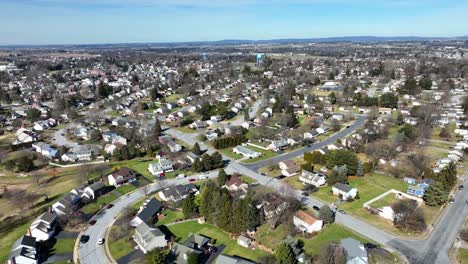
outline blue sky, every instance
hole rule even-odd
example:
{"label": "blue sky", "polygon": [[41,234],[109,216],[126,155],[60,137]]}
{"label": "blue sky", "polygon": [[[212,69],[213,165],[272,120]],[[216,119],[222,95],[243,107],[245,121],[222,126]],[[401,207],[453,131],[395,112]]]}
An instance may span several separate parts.
{"label": "blue sky", "polygon": [[457,36],[468,35],[468,1],[464,0],[0,0],[0,45],[9,44],[65,44],[194,41],[233,39],[255,39],[298,38],[371,35],[378,36]]}

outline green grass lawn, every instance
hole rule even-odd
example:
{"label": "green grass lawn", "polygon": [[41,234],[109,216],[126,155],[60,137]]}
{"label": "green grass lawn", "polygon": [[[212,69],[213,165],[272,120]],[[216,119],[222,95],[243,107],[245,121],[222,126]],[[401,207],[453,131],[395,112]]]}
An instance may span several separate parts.
{"label": "green grass lawn", "polygon": [[374,173],[361,177],[349,177],[349,184],[354,187],[358,189],[358,193],[360,198],[352,202],[347,202],[340,204],[340,208],[351,213],[357,210],[362,208],[364,203],[391,189],[394,189],[402,192],[406,192],[408,185],[401,180],[392,176]]}
{"label": "green grass lawn", "polygon": [[295,189],[301,190],[303,189],[305,185],[299,180],[299,176],[297,174],[296,176],[288,177],[283,180]]}
{"label": "green grass lawn", "polygon": [[440,132],[442,129],[441,127],[437,126],[433,128],[432,133],[431,139],[435,140],[450,141],[456,141],[456,137],[455,133],[456,125],[455,123],[449,123],[448,126],[451,138],[442,138],[439,136]]}
{"label": "green grass lawn", "polygon": [[394,193],[390,193],[388,194],[382,198],[370,204],[370,206],[377,209],[385,206],[390,206],[400,200],[396,198]]}
{"label": "green grass lawn", "polygon": [[231,148],[217,149],[217,151],[224,155],[233,159],[236,160],[243,158],[243,155],[239,154],[237,154],[232,151],[234,147],[229,147]]}
{"label": "green grass lawn", "polygon": [[[314,255],[318,254],[322,246],[330,242],[338,242],[342,239],[350,237],[354,238],[362,242],[369,242],[369,240],[338,224],[331,224],[325,226],[318,235],[310,239],[305,239],[300,236],[296,236],[297,239],[301,239],[304,243],[304,250],[307,254]],[[288,228],[286,225],[282,224],[277,227],[272,231],[269,224],[266,224],[259,227],[255,236],[258,242],[272,249],[274,249],[281,244],[282,241],[287,237],[288,233]]]}
{"label": "green grass lawn", "polygon": [[113,167],[126,167],[132,170],[141,175],[151,182],[155,181],[154,180],[154,176],[148,171],[149,164],[156,162],[156,160],[150,159],[146,159],[138,158],[140,159],[135,159],[126,161],[112,162],[111,165]]}
{"label": "green grass lawn", "polygon": [[184,133],[188,133],[191,134],[196,133],[199,131],[190,128],[187,126],[182,126],[184,127],[175,128],[178,130]]}
{"label": "green grass lawn", "polygon": [[109,241],[108,244],[109,249],[110,253],[115,260],[117,260],[127,255],[133,251],[134,250],[132,245],[128,237],[125,237],[115,241]]}
{"label": "green grass lawn", "polygon": [[210,224],[200,224],[196,221],[188,221],[190,222],[181,223],[168,226],[168,228],[177,238],[178,242],[183,242],[187,237],[190,233],[194,233],[201,234],[216,240],[216,245],[225,244],[226,248],[223,250],[223,254],[234,256],[234,255],[242,257],[251,260],[255,260],[259,257],[268,255],[269,254],[259,249],[253,250],[247,249],[241,246],[237,245],[236,240],[230,239],[227,233],[217,227]]}
{"label": "green grass lawn", "polygon": [[174,94],[167,96],[165,99],[166,102],[169,103],[176,103],[178,99],[182,98],[183,95],[179,94]]}
{"label": "green grass lawn", "polygon": [[170,209],[166,209],[162,214],[164,215],[164,218],[160,219],[157,223],[158,227],[160,225],[165,225],[171,223],[175,222],[174,221],[183,219],[184,217],[183,213],[180,211]]}
{"label": "green grass lawn", "polygon": [[255,158],[245,160],[244,163],[253,163],[262,160],[271,158],[277,156],[277,154],[271,151],[258,148],[253,146],[247,145],[246,147],[252,150],[257,152],[262,153],[262,156]]}
{"label": "green grass lawn", "polygon": [[458,251],[458,260],[463,264],[468,264],[468,249],[466,249],[460,248]]}
{"label": "green grass lawn", "polygon": [[246,183],[250,185],[251,184],[257,181],[247,176],[243,175],[241,175],[240,178]]}
{"label": "green grass lawn", "polygon": [[333,203],[338,200],[338,198],[332,194],[332,187],[327,185],[319,188],[318,191],[312,193],[311,195],[316,198],[326,203]]}
{"label": "green grass lawn", "polygon": [[126,184],[121,186],[120,186],[116,188],[116,191],[123,195],[124,195],[137,189],[136,188],[134,185],[130,184]]}
{"label": "green grass lawn", "polygon": [[61,238],[63,239],[58,239],[52,249],[54,254],[72,253],[74,249],[75,241],[75,239],[71,238]]}
{"label": "green grass lawn", "polygon": [[110,203],[111,203],[118,198],[117,196],[111,193],[105,195],[100,197],[95,201],[85,205],[85,206],[82,207],[80,211],[87,214],[94,214],[100,210],[103,207]]}
{"label": "green grass lawn", "polygon": [[304,243],[304,249],[306,253],[313,256],[319,253],[323,245],[328,244],[326,243],[334,242],[338,243],[342,239],[350,237],[360,241],[363,243],[371,242],[369,240],[345,227],[335,223],[336,224],[331,224],[324,227],[317,236],[311,239],[303,239]]}

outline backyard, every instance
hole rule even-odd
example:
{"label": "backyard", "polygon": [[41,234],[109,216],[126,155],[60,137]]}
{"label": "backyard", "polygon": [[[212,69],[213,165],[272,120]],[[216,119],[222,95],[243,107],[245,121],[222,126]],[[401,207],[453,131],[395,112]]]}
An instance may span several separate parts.
{"label": "backyard", "polygon": [[189,234],[194,233],[200,234],[209,237],[213,240],[216,240],[216,245],[224,244],[226,247],[222,253],[233,256],[239,256],[251,260],[255,260],[259,257],[268,255],[269,254],[259,249],[253,250],[247,249],[241,246],[237,245],[236,240],[229,239],[229,235],[222,230],[215,226],[210,224],[200,224],[196,221],[191,221],[187,222],[181,223],[166,226],[170,232],[177,237],[177,241],[182,242],[187,238]]}

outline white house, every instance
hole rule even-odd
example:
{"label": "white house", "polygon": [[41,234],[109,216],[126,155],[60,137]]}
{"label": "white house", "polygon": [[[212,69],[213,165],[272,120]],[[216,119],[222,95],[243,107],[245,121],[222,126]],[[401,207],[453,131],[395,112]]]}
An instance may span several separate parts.
{"label": "white house", "polygon": [[39,263],[38,260],[37,244],[35,238],[30,236],[25,235],[15,241],[10,252],[9,257],[7,263],[10,264],[35,264]]}
{"label": "white house", "polygon": [[357,189],[352,187],[349,185],[341,183],[335,183],[332,187],[332,191],[335,196],[339,196],[344,200],[353,199],[356,197],[357,193]]}
{"label": "white house", "polygon": [[151,163],[148,168],[148,170],[152,175],[156,176],[160,176],[165,173],[173,171],[173,165],[171,161],[167,159],[161,157],[157,163]]}
{"label": "white house", "polygon": [[290,177],[296,175],[300,172],[300,166],[296,164],[293,160],[285,160],[287,161],[283,161],[279,162],[279,167],[281,170],[283,176]]}
{"label": "white house", "polygon": [[35,150],[37,152],[41,154],[46,157],[50,158],[54,158],[58,157],[59,151],[54,148],[50,146],[50,145],[43,142],[36,142],[32,144],[32,146]]}
{"label": "white house", "polygon": [[296,227],[297,228],[303,232],[311,233],[320,231],[322,229],[323,225],[323,221],[317,219],[311,215],[308,214],[304,211],[301,210],[297,211],[293,218],[293,222]]}
{"label": "white house", "polygon": [[310,172],[304,169],[299,177],[299,180],[305,184],[310,184],[315,186],[318,187],[324,186],[326,183],[326,177],[323,173],[319,172]]}
{"label": "white house", "polygon": [[262,154],[260,153],[247,148],[248,147],[240,146],[236,146],[233,150],[234,153],[239,154],[245,157],[252,158],[260,157]]}
{"label": "white house", "polygon": [[156,248],[162,248],[167,246],[167,241],[164,234],[157,228],[150,227],[147,223],[143,222],[136,227],[135,234],[133,238],[136,243],[141,251],[146,254],[148,252]]}
{"label": "white house", "polygon": [[33,237],[38,241],[45,241],[49,240],[52,236],[54,234],[57,220],[57,214],[52,212],[48,212],[44,213],[34,220],[29,229],[29,235]]}

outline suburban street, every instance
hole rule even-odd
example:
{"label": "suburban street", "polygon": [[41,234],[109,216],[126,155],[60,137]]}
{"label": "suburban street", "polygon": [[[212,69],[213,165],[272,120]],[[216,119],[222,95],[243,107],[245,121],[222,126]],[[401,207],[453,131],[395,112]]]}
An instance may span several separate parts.
{"label": "suburban street", "polygon": [[282,161],[303,155],[304,152],[309,152],[317,150],[335,142],[339,139],[343,138],[348,135],[353,133],[365,123],[366,119],[366,115],[359,115],[355,121],[348,126],[350,127],[345,128],[321,141],[315,143],[310,145],[310,147],[306,147],[302,148],[268,159],[262,160],[256,163],[244,164],[243,165],[254,171],[258,171],[260,168],[272,165],[277,164]]}
{"label": "suburban street", "polygon": [[[396,251],[405,256],[410,263],[424,264],[429,263],[441,264],[450,263],[448,253],[468,212],[465,202],[468,198],[468,193],[466,189],[455,194],[455,203],[448,204],[447,208],[431,234],[426,239],[418,240],[401,239],[378,228],[368,223],[347,214],[337,212],[336,222],[362,235],[391,250]],[[230,161],[225,171],[230,174],[235,172],[252,178],[262,185],[282,193],[292,191],[297,199],[301,200],[304,205],[312,209],[314,205],[320,207],[325,203],[312,197],[303,197],[301,191],[292,189],[289,185],[274,178],[262,175],[257,172],[259,168],[285,160],[300,156],[305,152],[316,150],[334,142],[354,132],[365,123],[365,116],[359,116],[350,126],[332,135],[324,140],[307,147],[252,164],[244,164],[234,161],[230,158],[223,155],[224,159]],[[111,226],[116,216],[126,207],[144,197],[144,192],[140,189],[114,202],[114,208],[105,210],[96,216],[97,222],[95,226],[89,228],[83,233],[91,236],[90,241],[84,245],[80,245],[80,263],[110,263],[102,246],[96,246],[99,238],[104,237],[107,228]],[[198,133],[184,133],[176,129],[169,128],[165,132],[171,136],[183,141],[192,146],[197,142]],[[179,184],[188,182],[187,178],[182,180],[174,179],[163,181],[167,184]],[[200,147],[210,153],[216,150],[199,141]],[[160,185],[156,183],[150,186],[152,191],[158,190]],[[211,172],[208,177],[212,178],[217,176],[217,172]],[[193,178],[198,176],[190,176]]]}
{"label": "suburban street", "polygon": [[[140,189],[121,197],[113,202],[114,206],[109,209],[104,209],[92,218],[97,221],[94,226],[90,226],[80,234],[91,236],[88,242],[84,244],[79,244],[78,253],[79,251],[79,259],[80,263],[99,264],[103,264],[112,263],[106,254],[104,245],[98,245],[98,240],[101,238],[105,238],[106,230],[111,227],[114,221],[124,209],[145,197],[145,192],[141,187]],[[169,179],[154,183],[149,186],[147,193],[155,192],[162,188],[166,188],[170,186],[189,183],[189,179],[198,179],[199,175],[205,175],[209,178],[213,178],[217,177],[217,171],[200,174],[187,177],[183,179]]]}

